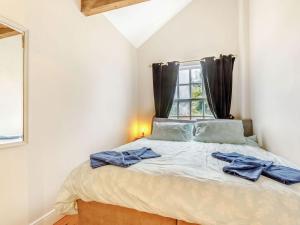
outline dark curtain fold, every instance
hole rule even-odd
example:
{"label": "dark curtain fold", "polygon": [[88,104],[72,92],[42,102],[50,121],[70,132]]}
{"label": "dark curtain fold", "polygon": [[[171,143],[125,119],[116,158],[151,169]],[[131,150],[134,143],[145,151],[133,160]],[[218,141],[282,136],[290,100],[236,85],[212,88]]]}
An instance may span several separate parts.
{"label": "dark curtain fold", "polygon": [[161,63],[156,63],[152,65],[153,73],[153,86],[154,90],[155,110],[155,117],[160,118],[168,118],[170,112],[172,107],[174,95],[175,94],[177,78],[178,78],[179,68],[179,63],[177,62],[170,62],[166,65]]}
{"label": "dark curtain fold", "polygon": [[221,55],[220,58],[216,59],[214,57],[210,57],[204,58],[201,62],[204,84],[208,102],[210,108],[215,118],[220,119],[231,119],[234,117],[230,113],[231,106],[232,92],[233,69],[234,65],[235,59],[232,55],[227,56]]}

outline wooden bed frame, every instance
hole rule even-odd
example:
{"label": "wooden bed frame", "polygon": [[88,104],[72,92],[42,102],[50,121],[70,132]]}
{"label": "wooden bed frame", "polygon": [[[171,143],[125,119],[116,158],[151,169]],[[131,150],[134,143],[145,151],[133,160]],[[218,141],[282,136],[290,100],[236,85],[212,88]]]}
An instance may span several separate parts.
{"label": "wooden bed frame", "polygon": [[[136,210],[113,205],[104,204],[96,202],[85,202],[81,200],[77,200],[77,203],[79,215],[79,225],[201,225],[199,224],[193,224],[182,221],[176,219],[164,217],[158,215],[141,212]],[[247,137],[253,135],[252,119],[243,120],[244,131],[244,135]],[[162,119],[154,118],[153,121],[166,122],[175,121],[168,119]],[[177,122],[188,122],[185,120],[174,120]],[[188,121],[192,123],[196,121]]]}
{"label": "wooden bed frame", "polygon": [[104,204],[96,202],[85,202],[81,200],[77,200],[77,204],[79,213],[79,225],[197,225],[182,221],[153,214],[142,212],[132,209],[112,205]]}

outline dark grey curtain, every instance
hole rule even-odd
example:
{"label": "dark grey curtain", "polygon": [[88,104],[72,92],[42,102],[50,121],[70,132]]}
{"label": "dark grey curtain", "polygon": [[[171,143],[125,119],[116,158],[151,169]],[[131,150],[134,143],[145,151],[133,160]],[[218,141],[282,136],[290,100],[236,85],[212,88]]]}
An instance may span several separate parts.
{"label": "dark grey curtain", "polygon": [[220,119],[231,119],[234,117],[230,113],[231,106],[232,90],[232,86],[233,70],[235,59],[232,55],[224,56],[226,55],[221,55],[220,58],[216,59],[213,57],[208,57],[201,60],[204,84],[208,102],[210,108],[215,118]]}
{"label": "dark grey curtain", "polygon": [[156,63],[152,65],[153,73],[153,86],[154,90],[155,110],[155,117],[160,118],[168,118],[170,112],[172,107],[174,95],[175,94],[177,78],[178,78],[179,68],[179,63],[177,62],[170,62],[166,65],[161,63]]}

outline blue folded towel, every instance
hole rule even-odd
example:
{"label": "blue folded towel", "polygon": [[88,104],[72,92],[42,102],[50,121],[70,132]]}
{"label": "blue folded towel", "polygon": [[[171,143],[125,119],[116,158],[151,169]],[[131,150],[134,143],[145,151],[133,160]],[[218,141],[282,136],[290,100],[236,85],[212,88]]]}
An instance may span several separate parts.
{"label": "blue folded towel", "polygon": [[139,162],[144,159],[154,158],[162,156],[152,151],[152,149],[151,148],[143,147],[143,148],[135,150],[131,150],[120,152],[113,151],[109,151],[101,152],[90,155],[90,164],[93,169],[107,165],[113,165],[121,167],[128,167]]}
{"label": "blue folded towel", "polygon": [[274,163],[270,161],[261,161],[252,157],[241,157],[233,160],[229,166],[225,166],[223,169],[224,172],[233,175],[241,177],[249,180],[254,181],[258,180],[264,169],[272,165]]}
{"label": "blue folded towel", "polygon": [[289,185],[293,184],[300,183],[300,170],[295,169],[293,168],[277,165],[273,165],[268,168],[264,169],[262,175],[263,175],[277,181],[287,185]]}
{"label": "blue folded towel", "polygon": [[278,165],[273,165],[273,161],[267,161],[258,159],[254,157],[248,156],[243,155],[235,152],[229,153],[214,152],[212,155],[214,158],[231,163],[230,165],[224,167],[223,170],[226,173],[244,178],[252,181],[256,181],[261,175],[268,177],[277,181],[288,185],[298,183],[300,182],[300,170]]}

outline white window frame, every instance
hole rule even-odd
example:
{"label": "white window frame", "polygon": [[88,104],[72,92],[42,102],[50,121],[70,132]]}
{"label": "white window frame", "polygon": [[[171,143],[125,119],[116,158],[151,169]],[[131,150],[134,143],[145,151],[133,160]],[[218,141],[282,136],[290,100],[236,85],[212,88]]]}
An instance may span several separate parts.
{"label": "white window frame", "polygon": [[[179,81],[179,75],[178,77],[176,85],[176,89],[173,104],[177,104],[177,106],[176,115],[170,115],[169,118],[172,119],[185,119],[190,120],[203,119],[205,120],[210,119],[214,119],[213,115],[211,114],[206,114],[206,104],[208,108],[209,107],[208,105],[207,98],[205,94],[205,90],[202,73],[200,74],[201,78],[201,82],[192,82],[192,70],[195,69],[199,69],[202,71],[200,63],[195,63],[191,64],[181,63],[180,65],[179,72],[185,70],[189,70],[189,83],[184,84],[180,84]],[[193,115],[192,112],[192,102],[194,101],[202,101],[202,115]],[[203,96],[202,96],[198,98],[192,98],[192,86],[195,85],[201,85]],[[189,102],[189,115],[180,115],[179,111],[180,109],[179,108],[180,102]],[[180,87],[183,86],[187,86],[189,87],[190,97],[185,99],[180,98]]]}

